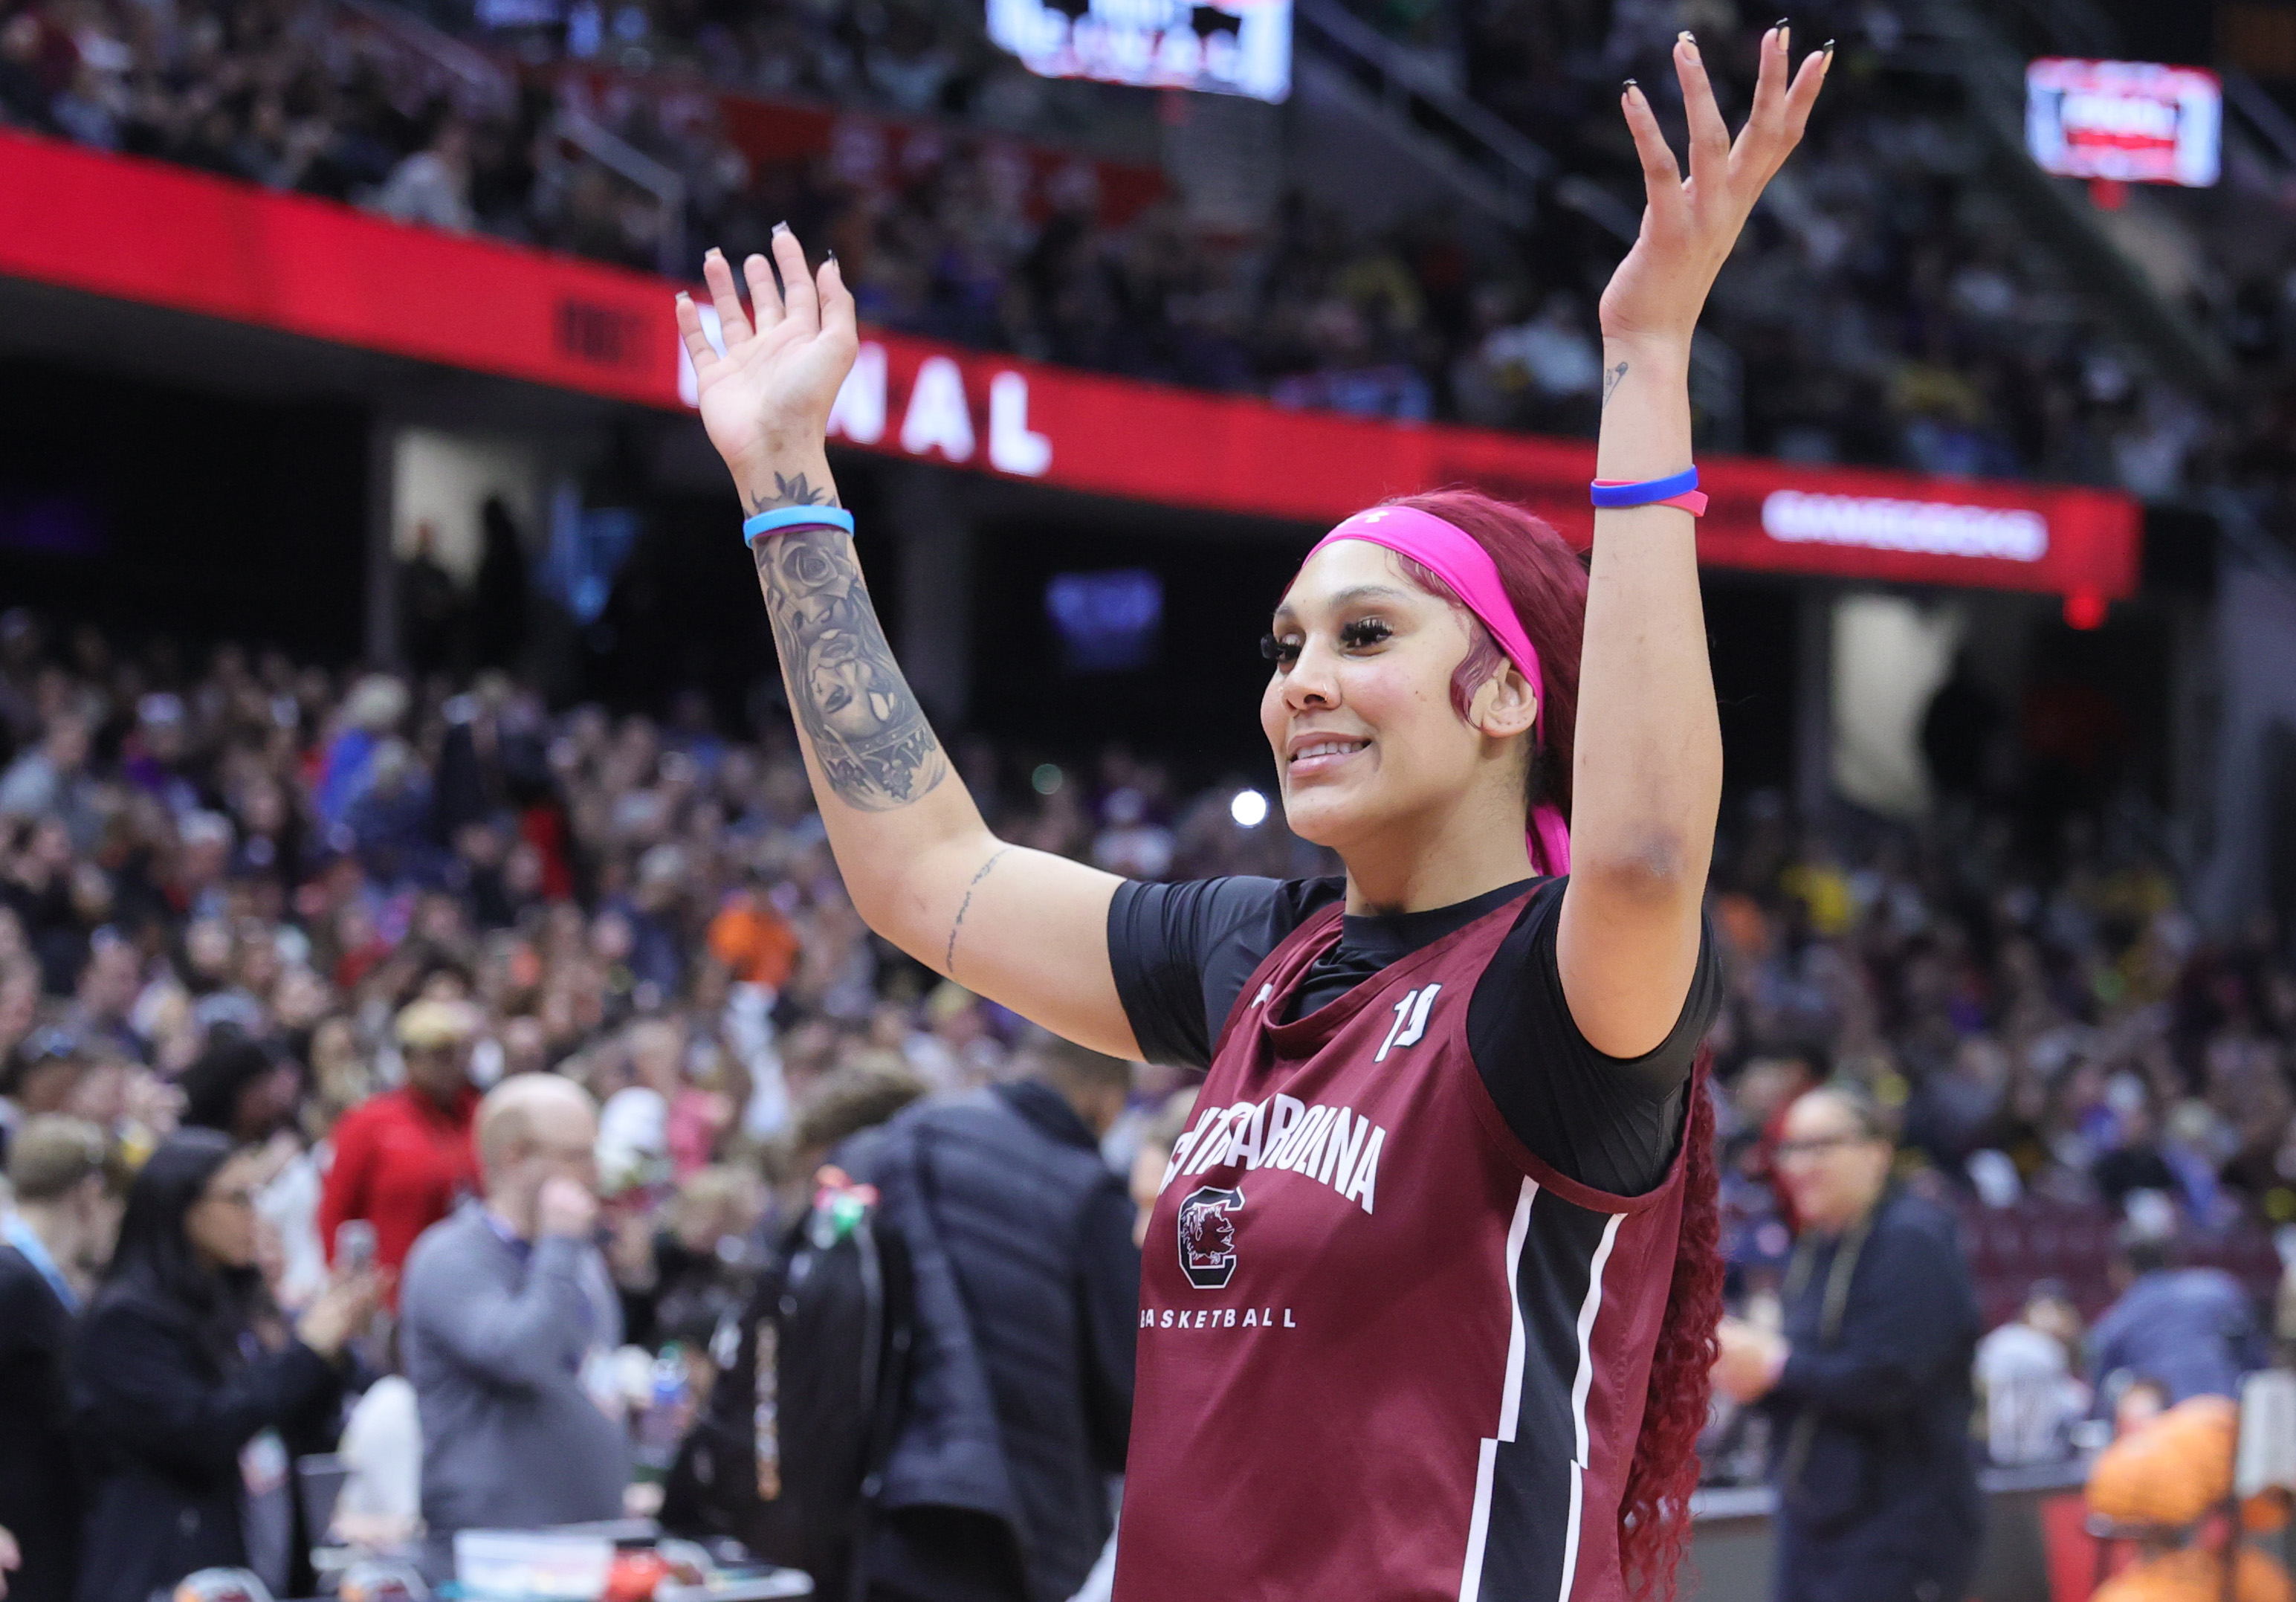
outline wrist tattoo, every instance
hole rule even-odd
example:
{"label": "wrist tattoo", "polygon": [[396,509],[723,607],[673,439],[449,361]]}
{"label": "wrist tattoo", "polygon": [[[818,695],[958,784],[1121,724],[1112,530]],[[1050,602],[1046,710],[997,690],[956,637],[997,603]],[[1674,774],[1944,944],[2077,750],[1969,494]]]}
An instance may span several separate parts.
{"label": "wrist tattoo", "polygon": [[809,484],[807,474],[801,472],[787,479],[776,471],[774,474],[774,489],[770,494],[761,493],[750,497],[747,511],[751,515],[771,509],[792,505],[837,505],[836,497],[829,487],[816,489]]}
{"label": "wrist tattoo", "polygon": [[1606,410],[1616,390],[1628,374],[1630,366],[1626,362],[1622,360],[1604,374],[1602,390],[1600,409]]}
{"label": "wrist tattoo", "polygon": [[1004,845],[986,859],[970,881],[952,924],[945,953],[943,971],[945,976],[954,978],[954,957],[958,932],[965,919],[975,891],[1004,855],[1013,848]]}
{"label": "wrist tattoo", "polygon": [[[945,753],[897,663],[872,604],[849,536],[836,529],[800,529],[758,543],[754,555],[793,708],[832,792],[856,809],[882,812],[907,805],[931,791],[949,771]],[[791,488],[802,489],[802,474]]]}

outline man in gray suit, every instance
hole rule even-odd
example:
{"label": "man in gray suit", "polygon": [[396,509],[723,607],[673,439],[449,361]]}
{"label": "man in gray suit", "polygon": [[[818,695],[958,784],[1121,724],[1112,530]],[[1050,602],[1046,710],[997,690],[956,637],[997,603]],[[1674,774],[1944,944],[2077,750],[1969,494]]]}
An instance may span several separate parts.
{"label": "man in gray suit", "polygon": [[595,1244],[594,1105],[581,1089],[555,1074],[530,1073],[506,1079],[481,1102],[475,1128],[485,1193],[422,1234],[407,1259],[401,1297],[402,1351],[406,1376],[416,1391],[423,1440],[422,1510],[430,1534],[429,1567],[449,1573],[453,1532],[471,1527],[530,1527],[619,1517],[630,1470],[627,1431],[593,1400],[583,1383],[585,1362],[619,1342],[619,1314],[607,1269]]}

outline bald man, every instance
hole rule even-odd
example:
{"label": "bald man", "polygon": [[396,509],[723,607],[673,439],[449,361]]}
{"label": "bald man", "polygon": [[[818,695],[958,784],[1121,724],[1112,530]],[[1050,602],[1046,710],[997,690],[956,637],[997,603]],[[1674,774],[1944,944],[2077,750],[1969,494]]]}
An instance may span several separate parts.
{"label": "bald man", "polygon": [[619,1343],[619,1307],[595,1239],[595,1107],[584,1090],[553,1073],[527,1073],[504,1080],[480,1102],[474,1124],[484,1194],[423,1233],[407,1259],[401,1297],[402,1350],[406,1375],[417,1393],[423,1439],[422,1511],[430,1535],[425,1564],[441,1579],[450,1573],[452,1533],[471,1527],[528,1527],[620,1517],[630,1466],[626,1431],[592,1400],[582,1381],[586,1363]]}

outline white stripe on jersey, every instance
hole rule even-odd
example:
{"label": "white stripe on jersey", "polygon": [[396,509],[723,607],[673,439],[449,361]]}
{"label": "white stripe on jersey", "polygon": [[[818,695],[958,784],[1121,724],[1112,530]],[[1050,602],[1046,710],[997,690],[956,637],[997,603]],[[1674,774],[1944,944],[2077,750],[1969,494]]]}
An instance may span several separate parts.
{"label": "white stripe on jersey", "polygon": [[[1529,1232],[1532,1206],[1539,1187],[1535,1179],[1523,1179],[1506,1245],[1506,1279],[1511,1325],[1510,1339],[1496,1440],[1511,1443],[1516,1438],[1527,1346],[1527,1335],[1520,1288],[1521,1260]],[[1488,1501],[1479,1508],[1479,1513],[1487,1519]]]}
{"label": "white stripe on jersey", "polygon": [[1525,1323],[1521,1302],[1519,1270],[1538,1184],[1529,1178],[1523,1179],[1506,1243],[1504,1268],[1510,1315],[1510,1337],[1496,1434],[1480,1441],[1477,1481],[1459,1602],[1477,1602],[1487,1541],[1497,1447],[1501,1442],[1512,1442],[1516,1436],[1527,1343]]}
{"label": "white stripe on jersey", "polygon": [[1590,1261],[1588,1290],[1578,1320],[1578,1361],[1572,1390],[1571,1408],[1575,1434],[1575,1453],[1571,1465],[1570,1499],[1558,1602],[1570,1602],[1579,1542],[1584,1478],[1589,1455],[1587,1403],[1592,1382],[1591,1337],[1600,1310],[1603,1274],[1624,1215],[1611,1214],[1607,1220],[1602,1239]]}
{"label": "white stripe on jersey", "polygon": [[1473,1516],[1469,1536],[1459,1602],[1478,1602],[1488,1533],[1489,1509],[1495,1476],[1497,1441],[1490,1437],[1480,1440]]}

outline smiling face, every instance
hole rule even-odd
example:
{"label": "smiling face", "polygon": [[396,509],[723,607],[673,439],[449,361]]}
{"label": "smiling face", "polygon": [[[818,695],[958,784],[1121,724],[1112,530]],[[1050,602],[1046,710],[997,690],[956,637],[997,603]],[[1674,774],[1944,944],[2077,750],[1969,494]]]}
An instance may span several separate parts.
{"label": "smiling face", "polygon": [[1278,659],[1262,699],[1261,722],[1275,760],[1289,824],[1303,838],[1346,853],[1398,828],[1438,827],[1464,803],[1493,809],[1519,829],[1523,813],[1523,751],[1537,706],[1520,674],[1508,664],[1475,692],[1464,721],[1451,702],[1451,677],[1475,643],[1470,617],[1448,599],[1428,593],[1406,575],[1398,558],[1382,547],[1350,538],[1324,546],[1301,569],[1278,608],[1270,629]]}

